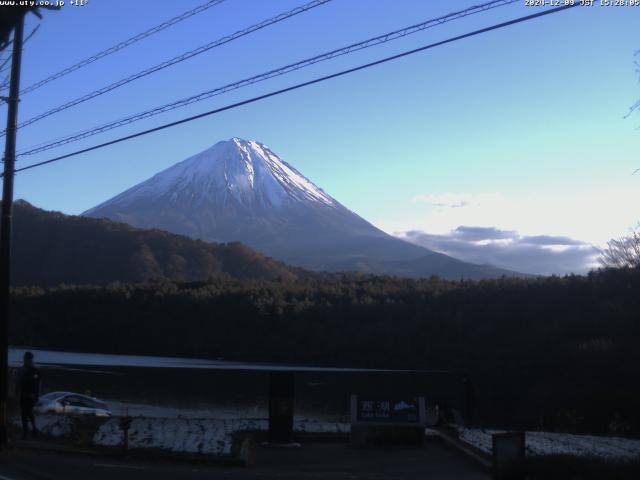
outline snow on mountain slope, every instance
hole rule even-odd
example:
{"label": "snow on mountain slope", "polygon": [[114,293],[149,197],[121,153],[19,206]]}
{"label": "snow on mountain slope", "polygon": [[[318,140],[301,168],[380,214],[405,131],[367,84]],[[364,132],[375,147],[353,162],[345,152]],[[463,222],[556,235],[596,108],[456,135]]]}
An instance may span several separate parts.
{"label": "snow on mountain slope", "polygon": [[[158,228],[208,241],[240,241],[270,256],[297,266],[319,270],[353,269],[381,273],[399,273],[412,276],[438,274],[450,278],[468,277],[468,272],[473,271],[475,277],[492,277],[507,272],[461,262],[393,237],[380,230],[338,202],[263,144],[238,138],[217,143],[208,149],[174,165],[111,199],[85,212],[86,216],[103,217],[145,228]],[[395,268],[393,262],[404,262],[401,268]],[[420,259],[413,268],[410,262],[415,259]]]}
{"label": "snow on mountain slope", "polygon": [[334,206],[338,203],[307,179],[290,165],[283,161],[266,146],[254,141],[247,141],[237,138],[226,141],[218,142],[214,146],[167,169],[109,201],[86,212],[89,216],[107,205],[127,206],[142,198],[161,198],[171,191],[171,199],[176,199],[180,195],[189,195],[194,203],[212,201],[224,205],[233,200],[246,206],[257,205],[271,207],[279,207],[288,202],[319,202],[329,206]]}

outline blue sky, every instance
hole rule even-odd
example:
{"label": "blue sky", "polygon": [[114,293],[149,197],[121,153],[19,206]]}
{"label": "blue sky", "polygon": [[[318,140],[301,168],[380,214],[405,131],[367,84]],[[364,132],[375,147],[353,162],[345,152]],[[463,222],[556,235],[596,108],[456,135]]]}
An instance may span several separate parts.
{"label": "blue sky", "polygon": [[[550,254],[549,267],[529,268],[544,273],[584,270],[593,257],[592,245],[625,233],[639,221],[640,175],[631,175],[640,165],[640,115],[623,118],[640,93],[633,53],[640,48],[640,7],[581,7],[444,46],[371,69],[18,175],[15,195],[43,208],[77,214],[222,139],[236,136],[261,141],[345,205],[387,231],[446,252],[451,239],[467,242],[457,256],[487,254],[487,261],[516,269],[523,262],[487,253],[487,244],[507,253],[508,247],[541,235],[568,238],[586,243],[535,244],[536,251]],[[385,32],[479,3],[473,0],[337,0],[209,52],[19,131],[20,149]],[[299,1],[230,0],[23,97],[19,108],[22,120],[147,67],[303,3]],[[24,49],[23,87],[203,2],[199,0],[159,1],[90,0],[86,7],[64,7],[60,13],[47,12],[38,32]],[[522,2],[450,23],[380,46],[324,63],[65,147],[19,161],[29,163],[286,86],[291,84],[536,11]],[[465,241],[457,227],[484,227],[488,238]],[[574,263],[555,268],[552,260],[566,253],[577,257]],[[511,237],[492,238],[493,230],[512,232]],[[27,32],[37,23],[35,16],[28,21]]]}

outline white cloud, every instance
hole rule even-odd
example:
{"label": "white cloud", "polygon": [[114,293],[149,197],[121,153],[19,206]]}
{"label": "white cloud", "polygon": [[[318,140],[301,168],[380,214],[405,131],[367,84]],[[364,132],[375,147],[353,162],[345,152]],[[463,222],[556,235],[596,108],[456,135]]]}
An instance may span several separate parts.
{"label": "white cloud", "polygon": [[432,234],[415,230],[397,234],[400,238],[436,251],[473,263],[488,264],[526,273],[547,275],[551,274],[584,273],[596,266],[599,251],[590,244],[564,236],[539,235],[535,236],[524,236],[513,230],[503,230],[493,227],[480,227],[460,226],[445,234]]}
{"label": "white cloud", "polygon": [[469,262],[494,265],[505,268],[529,273],[546,274],[584,273],[597,265],[598,251],[608,240],[625,235],[640,219],[640,185],[629,183],[613,190],[536,191],[527,196],[524,192],[509,196],[501,193],[481,192],[451,192],[414,195],[404,209],[392,218],[375,222],[381,229],[409,241]]}
{"label": "white cloud", "polygon": [[447,192],[449,193],[437,194],[420,194],[413,197],[412,201],[415,203],[426,203],[438,207],[458,208],[469,207],[477,207],[484,203],[499,198],[499,194],[479,193],[481,194],[465,193],[457,193]]}
{"label": "white cloud", "polygon": [[519,195],[512,197],[499,193],[467,193],[449,192],[434,194],[421,194],[413,196],[410,203],[402,212],[389,219],[378,219],[375,224],[389,233],[420,230],[436,234],[447,234],[461,225],[473,225],[479,227],[515,230],[524,236],[557,236],[578,239],[602,247],[609,239],[625,235],[640,219],[640,185],[628,185],[623,188],[606,191],[583,190],[577,191],[536,192],[535,196]]}

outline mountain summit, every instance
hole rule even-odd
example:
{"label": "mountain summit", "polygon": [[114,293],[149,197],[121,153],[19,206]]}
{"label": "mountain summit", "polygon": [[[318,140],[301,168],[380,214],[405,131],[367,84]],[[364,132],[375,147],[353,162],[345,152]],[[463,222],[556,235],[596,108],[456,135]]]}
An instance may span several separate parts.
{"label": "mountain summit", "polygon": [[472,278],[489,277],[511,273],[490,267],[469,264],[406,242],[386,234],[338,202],[263,144],[238,138],[232,138],[180,162],[84,213],[92,217],[104,217],[144,228],[158,228],[204,240],[221,242],[240,241],[268,255],[295,265],[318,270],[353,270],[414,276],[437,274],[447,278]]}
{"label": "mountain summit", "polygon": [[192,210],[204,202],[218,210],[223,210],[230,208],[243,208],[250,214],[258,209],[277,209],[295,204],[318,203],[331,207],[337,205],[335,201],[264,145],[254,141],[247,141],[237,138],[219,142],[212,147],[169,168],[111,200],[107,204],[123,206],[140,199],[153,198],[162,198],[174,204],[187,203]]}

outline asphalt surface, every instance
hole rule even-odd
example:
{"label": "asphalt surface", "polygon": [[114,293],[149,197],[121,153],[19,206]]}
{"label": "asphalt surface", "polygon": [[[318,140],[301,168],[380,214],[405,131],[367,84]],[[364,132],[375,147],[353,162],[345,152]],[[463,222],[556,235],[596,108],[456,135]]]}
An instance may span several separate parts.
{"label": "asphalt surface", "polygon": [[461,454],[445,447],[440,442],[429,442],[424,447],[404,448],[399,447],[356,449],[343,444],[308,444],[298,448],[281,448],[257,447],[255,465],[251,467],[240,467],[188,462],[123,460],[105,456],[97,456],[66,453],[49,453],[25,449],[17,449],[0,454],[0,480],[104,480],[108,479],[127,480],[173,479],[177,480],[224,479],[365,479],[378,480],[399,479],[489,480],[490,476],[482,468]]}

